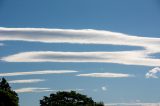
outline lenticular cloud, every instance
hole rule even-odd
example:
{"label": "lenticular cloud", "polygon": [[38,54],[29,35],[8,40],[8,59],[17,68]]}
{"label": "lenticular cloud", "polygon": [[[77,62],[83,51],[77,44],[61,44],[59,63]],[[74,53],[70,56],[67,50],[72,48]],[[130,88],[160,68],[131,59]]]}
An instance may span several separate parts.
{"label": "lenticular cloud", "polygon": [[147,54],[143,51],[129,51],[111,52],[64,52],[46,51],[34,51],[32,52],[24,52],[8,56],[4,57],[1,59],[2,61],[11,62],[92,62],[109,63],[113,63],[129,65],[136,65],[153,66],[160,66],[160,59],[153,59],[147,56]]}
{"label": "lenticular cloud", "polygon": [[76,76],[87,77],[92,77],[105,78],[122,78],[133,77],[133,75],[126,74],[118,73],[89,73],[87,74],[79,74]]}
{"label": "lenticular cloud", "polygon": [[77,52],[45,51],[38,51],[22,52],[15,54],[3,57],[0,59],[1,61],[10,62],[94,62],[113,63],[129,65],[134,65],[155,66],[160,66],[160,59],[156,58],[152,58],[151,55],[154,56],[155,53],[160,53],[160,38],[146,37],[134,36],[122,33],[108,31],[104,30],[84,29],[79,30],[73,29],[58,29],[36,28],[0,28],[0,41],[24,41],[31,42],[52,43],[61,43],[82,44],[100,44],[121,45],[142,47],[145,49],[139,50],[127,51],[105,52]]}
{"label": "lenticular cloud", "polygon": [[45,70],[41,71],[32,71],[22,72],[18,72],[4,73],[0,73],[0,76],[4,77],[5,76],[15,76],[28,75],[35,75],[48,74],[60,74],[73,73],[77,72],[78,71],[70,70]]}
{"label": "lenticular cloud", "polygon": [[71,29],[56,29],[38,28],[7,28],[1,27],[0,30],[0,41],[4,41],[8,40],[13,41],[29,41],[34,42],[53,43],[70,43],[89,44],[105,44],[118,45],[137,46],[143,47],[148,50],[152,50],[152,52],[156,52],[159,51],[160,53],[160,50],[155,48],[157,48],[160,47],[160,38],[142,37],[137,36],[133,36],[126,34],[115,32],[108,31],[104,30],[84,29],[79,30]]}

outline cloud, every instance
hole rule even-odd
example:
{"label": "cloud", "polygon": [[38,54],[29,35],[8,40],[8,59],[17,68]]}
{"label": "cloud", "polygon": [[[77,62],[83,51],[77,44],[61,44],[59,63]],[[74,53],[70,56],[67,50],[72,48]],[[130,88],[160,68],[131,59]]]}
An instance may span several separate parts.
{"label": "cloud", "polygon": [[126,34],[115,32],[108,31],[104,30],[84,29],[79,30],[71,29],[58,29],[36,28],[5,28],[1,27],[0,30],[0,41],[5,41],[9,40],[14,41],[26,41],[33,42],[52,43],[56,43],[87,44],[101,44],[120,45],[133,46],[142,47],[145,49],[141,50],[125,51],[109,52],[66,52],[44,51],[39,51],[23,52],[15,54],[1,58],[1,60],[8,62],[96,62],[113,63],[129,65],[134,65],[155,66],[160,66],[160,59],[154,58],[151,57],[156,53],[160,53],[160,38],[146,37],[134,36]]}
{"label": "cloud", "polygon": [[160,59],[153,59],[149,57],[144,53],[146,52],[138,51],[129,51],[111,52],[63,52],[45,51],[35,51],[31,52],[23,52],[16,54],[8,56],[1,58],[2,61],[11,62],[93,62],[110,63],[115,63],[129,65],[136,65],[153,66],[160,66]]}
{"label": "cloud", "polygon": [[53,90],[49,88],[43,88],[31,87],[27,87],[25,88],[21,88],[13,90],[18,93],[31,93],[36,92],[34,93],[39,92],[52,92],[65,91],[72,91],[70,90],[77,91],[82,91],[85,89],[69,89],[57,90]]}
{"label": "cloud", "polygon": [[45,79],[27,79],[23,80],[12,80],[8,82],[10,83],[14,83],[12,84],[19,83],[35,83],[45,81]]}
{"label": "cloud", "polygon": [[0,43],[0,46],[4,46],[4,44],[2,43]]}
{"label": "cloud", "polygon": [[129,74],[115,73],[90,73],[88,74],[79,74],[76,76],[89,77],[94,77],[107,78],[121,78],[132,77],[134,76]]}
{"label": "cloud", "polygon": [[81,89],[77,88],[75,89],[64,89],[58,90],[54,90],[55,92],[60,91],[84,91],[84,89]]}
{"label": "cloud", "polygon": [[133,36],[126,34],[114,32],[103,30],[85,29],[78,30],[72,29],[56,29],[38,28],[8,28],[0,27],[0,41],[4,41],[9,40],[14,41],[12,40],[27,41],[37,42],[50,43],[70,43],[89,44],[103,44],[120,45],[137,46],[144,47],[144,48],[153,52],[160,52],[160,50],[158,49],[160,46],[160,38],[142,37],[137,36]]}
{"label": "cloud", "polygon": [[22,93],[33,92],[48,92],[53,91],[49,88],[37,88],[33,87],[30,87],[26,88],[22,88],[13,90],[18,93]]}
{"label": "cloud", "polygon": [[8,40],[12,40],[31,41],[35,42],[54,43],[71,43],[90,44],[106,44],[121,45],[140,46],[147,48],[150,48],[151,46],[156,47],[156,46],[160,46],[160,38],[153,38],[145,37],[131,36],[126,34],[108,31],[103,30],[85,29],[78,30],[72,29],[56,29],[38,28],[7,28],[1,27],[0,30],[0,41]]}
{"label": "cloud", "polygon": [[120,45],[139,46],[149,49],[155,50],[155,52],[160,50],[156,49],[159,47],[160,47],[160,38],[138,37],[140,36],[131,36],[127,34],[120,33],[102,30],[86,29],[79,30],[71,29],[56,29],[38,28],[7,28],[1,27],[0,30],[0,41],[11,40],[31,41],[34,42],[53,43],[71,43],[90,44],[103,44]]}
{"label": "cloud", "polygon": [[105,106],[159,106],[160,104],[160,103],[108,103],[110,104],[105,104]]}
{"label": "cloud", "polygon": [[69,70],[46,70],[42,71],[33,71],[27,72],[29,71],[25,72],[18,72],[4,73],[0,73],[0,76],[4,77],[7,76],[13,76],[26,75],[34,75],[47,74],[59,74],[72,73],[78,72],[79,71]]}
{"label": "cloud", "polygon": [[150,71],[146,73],[146,78],[159,78],[157,75],[158,72],[160,72],[160,68],[159,67],[155,67],[157,68],[154,68],[150,70],[148,70]]}
{"label": "cloud", "polygon": [[101,87],[102,91],[106,91],[108,89],[104,86]]}

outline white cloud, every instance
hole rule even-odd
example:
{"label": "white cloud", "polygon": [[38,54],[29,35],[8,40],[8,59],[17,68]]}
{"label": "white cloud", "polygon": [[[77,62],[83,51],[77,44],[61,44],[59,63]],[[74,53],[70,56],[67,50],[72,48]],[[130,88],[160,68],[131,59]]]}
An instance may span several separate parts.
{"label": "white cloud", "polygon": [[156,49],[160,47],[160,38],[142,37],[137,36],[133,36],[126,34],[108,31],[102,30],[84,29],[80,30],[70,29],[56,29],[38,28],[7,28],[1,27],[0,30],[0,41],[11,40],[31,41],[35,42],[54,43],[71,43],[90,44],[102,44],[121,45],[136,46],[140,46],[152,51],[153,52],[160,52],[160,50],[158,49]]}
{"label": "white cloud", "polygon": [[31,87],[27,87],[25,88],[21,88],[13,90],[18,93],[28,93],[32,92],[30,93],[35,92],[52,92],[65,91],[72,91],[70,90],[75,91],[82,91],[85,89],[69,89],[57,90],[53,90],[49,88],[45,88]]}
{"label": "white cloud", "polygon": [[101,87],[102,91],[106,91],[108,89],[104,86]]}
{"label": "white cloud", "polygon": [[105,106],[160,106],[160,103],[108,103],[110,104],[105,104]]}
{"label": "white cloud", "polygon": [[147,37],[133,36],[126,34],[108,31],[102,30],[84,29],[80,30],[70,29],[57,29],[35,28],[2,28],[1,26],[0,31],[0,41],[11,40],[30,41],[34,42],[53,43],[68,43],[89,44],[102,44],[119,45],[134,46],[143,47],[144,49],[145,50],[141,50],[137,51],[138,50],[130,51],[108,52],[61,52],[47,51],[49,52],[44,51],[38,52],[34,51],[30,52],[23,52],[5,57],[4,56],[1,60],[8,62],[98,62],[115,63],[129,65],[135,65],[156,66],[160,66],[160,59],[153,58],[150,56],[156,53],[160,53],[160,38]]}
{"label": "white cloud", "polygon": [[8,82],[10,83],[35,83],[45,81],[45,79],[26,79],[24,80],[12,80]]}
{"label": "white cloud", "polygon": [[89,77],[95,77],[108,78],[123,78],[128,77],[132,77],[134,76],[129,74],[115,73],[91,73],[87,74],[79,74],[76,76]]}
{"label": "white cloud", "polygon": [[160,68],[159,67],[155,67],[157,68],[154,68],[150,70],[148,70],[150,71],[146,73],[146,78],[159,78],[157,75],[158,72],[160,72]]}
{"label": "white cloud", "polygon": [[53,91],[49,88],[39,88],[29,87],[27,88],[28,87],[24,88],[16,89],[14,91],[18,93],[22,93],[31,92],[46,92]]}
{"label": "white cloud", "polygon": [[1,60],[8,62],[94,62],[111,63],[115,63],[129,65],[137,65],[154,66],[160,66],[160,59],[153,59],[147,56],[148,55],[144,53],[146,52],[138,51],[129,51],[111,52],[63,52],[45,51],[35,51],[31,52],[24,52],[8,56],[2,58]]}
{"label": "white cloud", "polygon": [[7,76],[13,76],[26,75],[33,75],[46,74],[59,74],[72,73],[77,72],[79,71],[69,70],[46,70],[42,71],[33,71],[27,72],[29,71],[25,72],[18,72],[4,73],[0,73],[0,76],[4,77]]}

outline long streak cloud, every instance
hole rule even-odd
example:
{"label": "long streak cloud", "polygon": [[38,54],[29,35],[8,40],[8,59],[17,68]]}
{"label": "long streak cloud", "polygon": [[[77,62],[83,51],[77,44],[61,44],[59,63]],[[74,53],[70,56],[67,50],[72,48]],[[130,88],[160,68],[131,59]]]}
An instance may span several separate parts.
{"label": "long streak cloud", "polygon": [[18,93],[31,93],[36,92],[34,93],[39,92],[52,92],[65,91],[73,91],[71,90],[76,91],[82,91],[85,89],[76,89],[78,88],[74,89],[69,89],[55,90],[50,89],[52,88],[47,88],[33,87],[25,87],[27,88],[22,88],[16,89],[14,90]]}
{"label": "long streak cloud", "polygon": [[118,73],[89,73],[87,74],[79,74],[76,76],[87,77],[93,77],[106,78],[122,78],[133,77],[133,75],[126,74]]}
{"label": "long streak cloud", "polygon": [[14,76],[27,75],[34,75],[47,74],[61,74],[70,73],[74,73],[78,71],[70,70],[45,70],[43,71],[37,71],[23,72],[18,72],[4,73],[0,73],[1,78],[2,77],[9,76]]}
{"label": "long streak cloud", "polygon": [[109,52],[67,52],[43,51],[39,51],[23,52],[4,57],[1,58],[2,61],[11,62],[96,62],[115,63],[129,65],[134,65],[155,66],[160,66],[160,59],[156,58],[152,58],[152,55],[153,57],[155,53],[160,53],[160,38],[147,37],[133,36],[126,34],[108,31],[104,30],[82,29],[83,30],[67,29],[58,29],[36,28],[5,28],[1,27],[0,30],[0,41],[8,41],[6,40],[15,41],[27,41],[32,42],[53,43],[69,43],[76,44],[74,43],[81,44],[101,44],[120,45],[133,46],[142,47],[145,49],[141,50],[125,51]]}
{"label": "long streak cloud", "polygon": [[155,49],[159,47],[160,47],[160,38],[141,37],[137,36],[131,36],[127,34],[120,33],[102,30],[84,29],[80,30],[70,29],[55,29],[37,28],[8,28],[0,27],[0,41],[12,40],[29,41],[35,42],[54,43],[71,43],[90,44],[102,44],[121,45],[136,46],[140,46],[153,51],[155,52],[159,51],[160,53],[160,50]]}
{"label": "long streak cloud", "polygon": [[1,60],[9,62],[94,62],[111,63],[115,63],[129,65],[138,65],[155,66],[160,66],[160,59],[153,59],[149,57],[144,53],[146,52],[138,51],[130,51],[112,52],[62,52],[46,51],[42,51],[36,52],[38,51],[34,51],[32,52],[24,52],[13,55],[7,56],[2,58]]}
{"label": "long streak cloud", "polygon": [[45,81],[44,79],[25,79],[21,80],[12,80],[8,82],[10,83],[14,83],[12,84],[19,83],[35,83]]}
{"label": "long streak cloud", "polygon": [[49,92],[53,91],[49,88],[43,88],[29,87],[25,87],[27,88],[23,88],[15,89],[15,92],[20,93],[26,93],[29,92],[27,93],[32,92]]}

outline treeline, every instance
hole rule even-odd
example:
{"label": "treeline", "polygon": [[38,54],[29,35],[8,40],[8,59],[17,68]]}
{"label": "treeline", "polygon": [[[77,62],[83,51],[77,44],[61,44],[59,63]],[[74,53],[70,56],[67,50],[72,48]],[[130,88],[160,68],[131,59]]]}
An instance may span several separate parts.
{"label": "treeline", "polygon": [[[102,102],[95,102],[91,97],[87,97],[87,95],[85,95],[78,93],[75,91],[69,91],[71,92],[64,91],[60,91],[62,92],[58,91],[60,92],[50,94],[47,98],[47,96],[44,96],[42,100],[40,100],[40,106],[104,106],[104,103]],[[0,106],[19,106],[19,98],[17,93],[11,89],[11,88],[9,84],[5,78],[1,78],[3,79],[0,79]]]}

